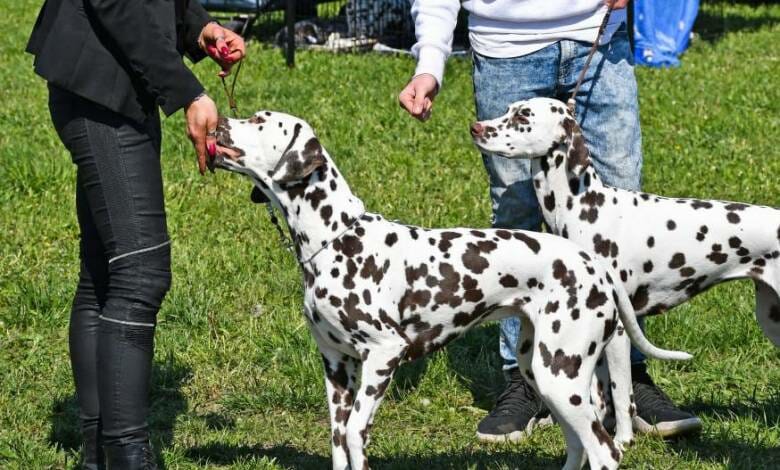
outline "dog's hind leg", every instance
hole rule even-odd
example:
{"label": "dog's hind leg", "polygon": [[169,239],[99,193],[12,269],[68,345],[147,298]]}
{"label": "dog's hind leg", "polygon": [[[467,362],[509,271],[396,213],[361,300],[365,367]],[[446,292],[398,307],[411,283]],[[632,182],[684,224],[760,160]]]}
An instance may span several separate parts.
{"label": "dog's hind leg", "polygon": [[346,424],[347,442],[351,470],[361,470],[369,468],[365,449],[369,441],[369,435],[371,423],[396,370],[400,363],[405,351],[405,344],[403,348],[381,349],[375,349],[363,355],[360,384],[351,414]]}
{"label": "dog's hind leg", "polygon": [[[763,332],[776,347],[780,347],[780,298],[776,289],[766,282],[762,280],[755,280],[756,292],[756,318]],[[777,282],[773,284],[780,287],[780,282]]]}
{"label": "dog's hind leg", "polygon": [[634,411],[630,362],[630,340],[620,324],[615,333],[605,348],[605,356],[609,371],[609,387],[611,391],[612,402],[615,418],[615,446],[622,451],[633,441],[632,415]]}
{"label": "dog's hind leg", "polygon": [[327,346],[319,345],[324,365],[326,390],[331,422],[332,441],[332,464],[334,470],[349,470],[349,453],[347,445],[347,433],[346,429],[347,421],[352,411],[355,393],[355,381],[356,375],[359,371],[359,361]]}
{"label": "dog's hind leg", "polygon": [[562,344],[548,337],[541,341],[537,338],[537,345],[532,362],[532,369],[541,395],[563,430],[567,446],[567,458],[563,470],[579,470],[584,464],[582,449],[584,448],[591,468],[600,469],[605,468],[609,470],[617,468],[621,454],[604,428],[595,409],[591,403],[590,388],[594,372],[596,359],[602,351],[596,350],[592,356],[573,355],[569,357],[570,365],[580,362],[578,370],[552,370],[567,360]]}

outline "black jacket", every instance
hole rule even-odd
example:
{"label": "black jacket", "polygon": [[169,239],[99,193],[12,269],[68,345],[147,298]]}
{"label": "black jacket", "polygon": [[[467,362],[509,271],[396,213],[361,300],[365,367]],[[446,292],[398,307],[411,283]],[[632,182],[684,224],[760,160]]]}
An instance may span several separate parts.
{"label": "black jacket", "polygon": [[144,121],[158,104],[167,116],[185,106],[203,91],[203,87],[181,59],[184,53],[195,62],[206,56],[196,43],[201,30],[211,19],[197,0],[46,0],[37,19],[27,46],[27,52],[35,55],[35,71],[49,82],[139,122]]}

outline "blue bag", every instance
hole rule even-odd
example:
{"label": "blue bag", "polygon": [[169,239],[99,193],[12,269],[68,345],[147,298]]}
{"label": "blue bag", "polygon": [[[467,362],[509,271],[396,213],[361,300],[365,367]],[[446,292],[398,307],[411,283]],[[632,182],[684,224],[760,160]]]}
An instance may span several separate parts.
{"label": "blue bag", "polygon": [[679,65],[679,56],[688,46],[690,35],[698,10],[699,0],[634,0],[634,56],[637,64],[655,67],[674,67]]}

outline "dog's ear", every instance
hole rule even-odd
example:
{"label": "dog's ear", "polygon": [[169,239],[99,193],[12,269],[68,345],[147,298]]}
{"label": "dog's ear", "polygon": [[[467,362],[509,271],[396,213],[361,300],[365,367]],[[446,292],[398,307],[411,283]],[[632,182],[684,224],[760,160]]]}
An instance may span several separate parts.
{"label": "dog's ear", "polygon": [[326,161],[321,144],[316,137],[312,137],[306,143],[303,148],[299,150],[291,149],[287,150],[282,156],[274,170],[273,179],[280,183],[287,183],[300,180],[308,176],[317,169],[325,165]]}
{"label": "dog's ear", "polygon": [[256,186],[254,186],[250,194],[250,198],[253,203],[266,203],[270,202],[267,196]]}
{"label": "dog's ear", "polygon": [[589,152],[580,128],[576,121],[572,118],[566,117],[563,121],[562,125],[565,132],[564,141],[567,147],[568,170],[578,176],[582,174],[585,169],[589,166],[590,162]]}

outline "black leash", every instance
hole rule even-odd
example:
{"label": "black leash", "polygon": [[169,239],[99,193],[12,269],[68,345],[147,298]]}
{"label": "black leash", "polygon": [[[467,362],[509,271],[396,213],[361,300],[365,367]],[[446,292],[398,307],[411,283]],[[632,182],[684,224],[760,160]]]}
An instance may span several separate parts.
{"label": "black leash", "polygon": [[581,71],[577,82],[571,96],[567,102],[567,107],[571,114],[575,115],[576,98],[592,59],[599,45],[601,39],[608,24],[613,8],[612,6],[608,6],[607,11],[600,26],[596,37],[591,48],[585,64]]}
{"label": "black leash", "polygon": [[[233,76],[230,87],[228,87],[227,82],[224,76],[221,77],[224,91],[232,114],[234,118],[238,119],[238,109],[235,97],[235,88],[238,76],[240,72],[243,60],[240,60]],[[287,237],[284,232],[274,211],[272,203],[270,201],[266,203],[266,208],[271,222],[275,227],[281,242],[284,248],[289,251],[293,251],[293,243],[290,237]]]}
{"label": "black leash", "polygon": [[235,99],[235,87],[237,80],[239,74],[242,66],[243,60],[239,60],[236,70],[233,76],[230,88],[229,90],[224,76],[221,77],[223,88],[228,99],[229,106],[234,118],[238,118],[238,110],[237,105]]}

